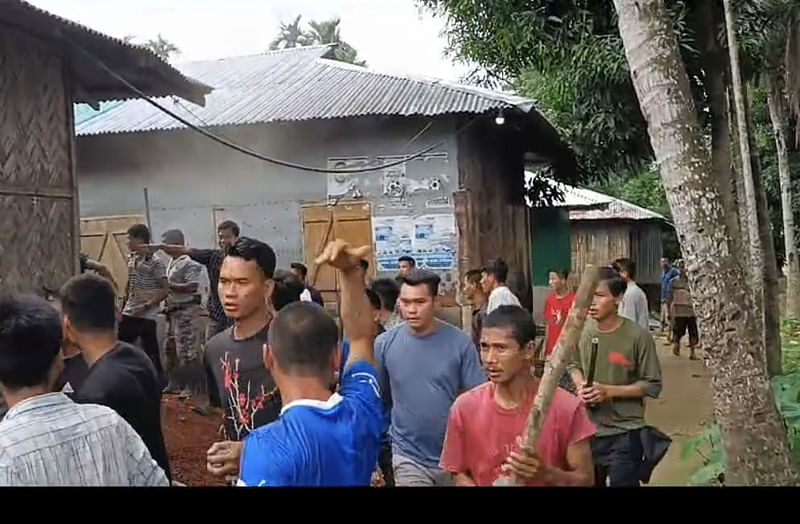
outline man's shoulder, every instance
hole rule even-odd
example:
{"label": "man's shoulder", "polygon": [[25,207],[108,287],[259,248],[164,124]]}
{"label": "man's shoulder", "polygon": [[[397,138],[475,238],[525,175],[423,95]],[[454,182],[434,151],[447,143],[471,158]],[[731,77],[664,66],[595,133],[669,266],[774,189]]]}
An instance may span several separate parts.
{"label": "man's shoulder", "polygon": [[230,344],[233,340],[232,331],[234,326],[231,326],[213,336],[212,338],[207,341],[205,351],[206,356],[210,354],[215,355],[221,354]]}
{"label": "man's shoulder", "polygon": [[441,320],[436,319],[438,335],[449,339],[456,343],[467,343],[472,344],[472,340],[466,332],[453,325]]}
{"label": "man's shoulder", "polygon": [[491,398],[492,392],[492,382],[485,382],[466,391],[457,397],[453,404],[453,410],[463,412],[472,412],[487,400],[487,398]]}
{"label": "man's shoulder", "polygon": [[566,413],[573,413],[581,407],[581,403],[577,396],[576,396],[559,386],[555,388],[553,399],[551,403],[550,409]]}

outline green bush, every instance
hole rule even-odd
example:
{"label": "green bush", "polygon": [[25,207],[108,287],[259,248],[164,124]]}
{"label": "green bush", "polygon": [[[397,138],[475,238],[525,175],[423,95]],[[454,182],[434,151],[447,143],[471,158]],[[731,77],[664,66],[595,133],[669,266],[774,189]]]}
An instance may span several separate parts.
{"label": "green bush", "polygon": [[[800,471],[800,321],[793,319],[784,319],[781,326],[783,375],[772,377],[771,386],[778,409],[782,417],[789,439],[796,468]],[[685,460],[697,452],[703,459],[703,465],[694,472],[689,482],[690,485],[724,485],[724,474],[725,462],[719,426],[714,422],[702,432],[688,440],[684,445],[682,451],[682,459]]]}

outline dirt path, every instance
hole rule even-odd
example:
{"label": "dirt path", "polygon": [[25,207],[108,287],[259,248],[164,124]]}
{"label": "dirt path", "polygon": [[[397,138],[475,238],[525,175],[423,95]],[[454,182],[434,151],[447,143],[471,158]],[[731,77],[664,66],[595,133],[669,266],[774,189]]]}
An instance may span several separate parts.
{"label": "dirt path", "polygon": [[650,485],[686,485],[693,471],[701,464],[699,455],[686,460],[681,460],[681,452],[684,442],[702,430],[705,423],[711,419],[712,409],[709,374],[701,361],[689,361],[685,338],[681,357],[675,357],[663,338],[656,338],[662,370],[664,387],[660,398],[648,403],[646,417],[648,423],[655,426],[670,436],[673,440],[668,453],[653,473]]}

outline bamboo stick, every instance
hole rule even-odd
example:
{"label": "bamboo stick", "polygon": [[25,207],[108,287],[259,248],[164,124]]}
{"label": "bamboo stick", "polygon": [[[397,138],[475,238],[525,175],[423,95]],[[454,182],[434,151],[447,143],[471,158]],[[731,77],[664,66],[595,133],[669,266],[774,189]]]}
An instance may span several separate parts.
{"label": "bamboo stick", "polygon": [[[600,275],[597,266],[587,265],[582,276],[575,300],[564,327],[560,334],[555,348],[550,358],[545,364],[545,369],[538,388],[529,417],[524,442],[524,449],[533,451],[560,377],[564,372],[574,350],[577,347],[594,293],[599,282]],[[500,477],[493,486],[511,486],[516,485],[515,479],[508,477]]]}

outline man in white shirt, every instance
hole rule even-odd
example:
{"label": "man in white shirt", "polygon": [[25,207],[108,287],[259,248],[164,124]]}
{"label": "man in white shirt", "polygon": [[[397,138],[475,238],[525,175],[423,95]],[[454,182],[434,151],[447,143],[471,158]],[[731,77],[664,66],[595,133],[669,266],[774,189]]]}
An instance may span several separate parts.
{"label": "man in white shirt", "polygon": [[645,292],[635,283],[635,271],[636,267],[634,261],[627,258],[619,258],[613,262],[614,269],[619,273],[621,277],[626,283],[627,287],[619,306],[618,314],[635,322],[646,331],[650,333],[649,322],[649,308],[647,298]]}
{"label": "man in white shirt", "polygon": [[507,264],[502,259],[499,258],[490,260],[488,266],[484,269],[481,281],[481,285],[484,291],[489,296],[486,308],[486,316],[497,308],[504,305],[522,307],[518,297],[510,290],[506,284],[509,269]]}

